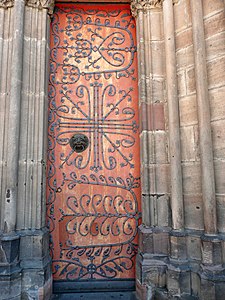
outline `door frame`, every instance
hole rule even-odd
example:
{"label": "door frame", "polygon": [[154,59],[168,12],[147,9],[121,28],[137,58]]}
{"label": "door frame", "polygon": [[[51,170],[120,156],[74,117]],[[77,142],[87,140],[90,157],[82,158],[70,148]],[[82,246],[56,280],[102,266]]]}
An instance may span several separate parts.
{"label": "door frame", "polygon": [[[120,279],[111,281],[110,280],[101,282],[96,280],[84,282],[78,282],[74,283],[73,281],[69,282],[70,281],[60,282],[53,282],[53,292],[57,294],[65,292],[75,293],[80,292],[91,292],[95,291],[99,292],[112,291],[114,292],[119,291],[135,291],[137,272],[137,268],[135,268],[135,279],[133,280]],[[77,1],[71,0],[55,0],[55,4],[59,3],[63,4],[64,3],[80,3],[103,4],[101,3],[114,4],[116,3],[121,4],[131,4],[131,1],[127,0],[75,0]],[[142,212],[142,184],[141,186],[140,197],[141,197],[140,201],[141,207],[141,214]],[[137,112],[136,112],[139,116],[139,129],[140,127],[140,104]],[[137,57],[137,69],[139,65],[138,54]],[[137,72],[137,80],[139,83],[139,72]],[[136,36],[137,40],[137,27],[135,25]],[[140,141],[140,155],[142,151],[141,145]],[[141,154],[139,158],[140,160],[140,167],[141,165]],[[140,94],[138,97],[138,103],[140,98]],[[139,238],[138,240],[138,250],[139,248]],[[139,142],[140,140],[140,135],[141,131],[139,134]],[[140,171],[140,177],[141,175],[141,169]],[[137,260],[138,255],[136,255]]]}

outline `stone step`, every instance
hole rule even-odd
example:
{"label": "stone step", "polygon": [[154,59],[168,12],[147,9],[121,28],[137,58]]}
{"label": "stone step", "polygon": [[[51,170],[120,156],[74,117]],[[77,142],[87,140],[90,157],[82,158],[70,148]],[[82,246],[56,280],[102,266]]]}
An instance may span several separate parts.
{"label": "stone step", "polygon": [[52,300],[136,300],[135,293],[136,292],[94,292],[92,293],[71,293],[59,294],[55,294],[52,296]]}

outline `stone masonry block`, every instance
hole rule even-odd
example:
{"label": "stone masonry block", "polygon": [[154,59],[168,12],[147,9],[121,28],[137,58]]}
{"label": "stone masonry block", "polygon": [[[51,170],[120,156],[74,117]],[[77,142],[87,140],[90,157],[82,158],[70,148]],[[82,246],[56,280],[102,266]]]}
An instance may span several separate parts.
{"label": "stone masonry block", "polygon": [[196,92],[196,88],[195,73],[195,69],[193,68],[189,68],[191,69],[186,70],[186,81],[187,91],[187,95],[192,94]]}
{"label": "stone masonry block", "polygon": [[203,265],[214,265],[221,265],[223,262],[223,244],[221,240],[218,236],[214,236],[210,235],[211,236],[205,235],[203,235],[201,239],[202,239],[202,261]]}
{"label": "stone masonry block", "polygon": [[158,41],[163,39],[163,18],[162,13],[161,11],[151,10],[150,14],[151,22],[151,40]]}
{"label": "stone masonry block", "polygon": [[136,280],[136,296],[137,300],[140,300],[147,299],[147,286],[144,284],[140,284],[142,283],[138,280]]}
{"label": "stone masonry block", "polygon": [[178,91],[178,96],[181,97],[186,96],[187,94],[187,89],[186,84],[187,86],[186,78],[186,74],[185,70],[180,70],[177,74]]}
{"label": "stone masonry block", "polygon": [[188,259],[197,261],[201,261],[201,244],[200,233],[199,235],[195,235],[191,233],[189,234],[188,235],[186,240],[187,242],[187,253]]}
{"label": "stone masonry block", "polygon": [[220,11],[224,9],[224,1],[222,0],[204,0],[203,3],[203,11],[204,17],[206,17],[208,18],[213,15],[218,13],[218,11]]}
{"label": "stone masonry block", "polygon": [[176,54],[177,69],[179,70],[189,68],[194,65],[194,54],[193,45],[191,45],[186,48],[183,48],[177,51]]}
{"label": "stone masonry block", "polygon": [[224,56],[222,57],[221,57],[212,61],[208,62],[207,67],[208,75],[208,79],[209,89],[224,85],[225,69],[225,56]]}
{"label": "stone masonry block", "polygon": [[170,176],[170,171],[169,164],[158,164],[156,165],[152,164],[149,166],[150,186],[150,193],[153,194],[166,194],[170,193],[170,184],[169,180]]}
{"label": "stone masonry block", "polygon": [[192,295],[198,299],[199,299],[200,295],[201,280],[199,274],[192,272],[191,273],[191,285]]}
{"label": "stone masonry block", "polygon": [[184,194],[201,194],[201,170],[200,163],[184,163],[182,164],[183,180],[183,190]]}
{"label": "stone masonry block", "polygon": [[171,258],[176,260],[180,260],[183,261],[187,259],[187,249],[186,238],[186,234],[183,232],[176,231],[172,231],[170,234],[170,244],[171,250],[170,248],[171,254]]}
{"label": "stone masonry block", "polygon": [[189,95],[191,96],[184,97],[179,100],[179,105],[180,119],[180,123],[181,127],[190,125],[194,125],[198,124],[198,119],[197,104],[196,95]]}
{"label": "stone masonry block", "polygon": [[181,157],[182,161],[197,161],[200,159],[199,140],[198,127],[196,126],[186,126],[188,127],[183,127],[180,129],[181,145]]}
{"label": "stone masonry block", "polygon": [[215,283],[204,279],[201,279],[201,289],[200,300],[217,300],[216,297]]}
{"label": "stone masonry block", "polygon": [[142,197],[142,207],[144,207],[144,210],[142,210],[142,223],[146,226],[151,226],[151,223],[152,219],[151,221],[150,208],[150,195],[146,194],[143,194]]}
{"label": "stone masonry block", "polygon": [[216,199],[217,203],[217,216],[218,230],[219,232],[224,233],[225,231],[225,217],[224,219],[225,213],[225,195],[217,195]]}
{"label": "stone masonry block", "polygon": [[141,105],[141,111],[143,111],[142,118],[142,131],[145,130],[151,131],[154,130],[165,130],[165,125],[164,108],[164,104],[162,103],[148,104],[143,102]]}
{"label": "stone masonry block", "polygon": [[156,227],[153,231],[153,240],[154,254],[165,255],[169,255],[170,246],[169,243],[169,230]]}
{"label": "stone masonry block", "polygon": [[45,300],[50,299],[52,291],[52,280],[51,267],[50,265],[45,268],[46,269],[37,270],[27,269],[23,271],[22,282],[22,294],[25,300],[26,299],[30,299]]}
{"label": "stone masonry block", "polygon": [[224,120],[220,120],[212,122],[211,124],[212,128],[212,132],[213,146],[214,157],[219,159],[221,158],[225,159],[225,129],[224,131],[225,125],[225,118]]}
{"label": "stone masonry block", "polygon": [[147,99],[150,100],[147,102],[158,103],[163,103],[165,100],[165,77],[163,76],[158,76],[154,74],[152,74],[152,78],[150,78],[151,85],[152,89],[152,92],[151,99]]}
{"label": "stone masonry block", "polygon": [[222,32],[218,34],[218,35],[210,37],[206,40],[206,48],[207,60],[211,60],[225,55],[225,32]]}
{"label": "stone masonry block", "polygon": [[148,143],[151,142],[151,138],[152,134],[146,130],[145,130],[141,132],[140,137],[141,155],[141,160],[142,164],[147,164],[149,161],[149,156],[153,156],[153,147],[148,147]]}
{"label": "stone masonry block", "polygon": [[158,261],[151,260],[150,264],[145,265],[143,261],[143,282],[148,285],[161,288],[165,288],[166,286],[166,265],[161,263],[162,262]]}
{"label": "stone masonry block", "polygon": [[161,227],[166,226],[164,227],[168,227],[171,226],[172,222],[171,214],[170,199],[168,195],[161,195],[163,196],[158,196],[157,201],[157,225]]}
{"label": "stone masonry block", "polygon": [[7,300],[11,299],[20,300],[21,298],[21,274],[19,273],[15,276],[1,276],[0,274],[0,299],[3,300]]}
{"label": "stone masonry block", "polygon": [[170,297],[180,297],[183,293],[191,295],[191,274],[189,269],[184,266],[176,266],[170,265],[168,266],[167,277],[167,288],[169,292]]}
{"label": "stone masonry block", "polygon": [[191,11],[190,2],[188,1],[178,1],[178,2],[174,7],[174,11],[175,27],[175,31],[179,32],[187,28],[191,25]]}
{"label": "stone masonry block", "polygon": [[202,195],[194,194],[189,195],[185,194],[183,195],[184,203],[185,228],[199,230],[203,230],[204,228],[203,212],[203,208]]}
{"label": "stone masonry block", "polygon": [[193,41],[192,43],[192,28],[190,28],[192,27],[188,28],[179,32],[180,33],[177,33],[175,38],[176,44],[176,48],[177,50],[181,49],[186,48],[191,45],[192,45]]}
{"label": "stone masonry block", "polygon": [[141,253],[154,253],[153,237],[153,233],[151,228],[146,227],[142,225],[140,225],[139,228],[139,249]]}
{"label": "stone masonry block", "polygon": [[2,236],[0,242],[0,269],[1,267],[1,263],[6,264],[13,264],[17,262],[19,258],[19,249],[20,241],[19,236],[15,235],[11,236],[12,235],[4,235],[6,236]]}
{"label": "stone masonry block", "polygon": [[152,57],[156,58],[153,60],[152,61],[152,73],[155,75],[163,76],[165,73],[164,53],[164,41],[151,41],[151,45]]}
{"label": "stone masonry block", "polygon": [[219,160],[215,160],[214,164],[215,170],[215,179],[216,193],[221,194],[225,194],[225,161],[220,159]]}
{"label": "stone masonry block", "polygon": [[225,295],[225,283],[223,282],[219,282],[221,283],[216,283],[215,289],[216,299],[223,299]]}
{"label": "stone masonry block", "polygon": [[225,107],[224,103],[225,95],[225,87],[219,87],[221,88],[214,89],[209,91],[210,108],[211,114],[211,120],[217,120],[224,119],[225,117]]}
{"label": "stone masonry block", "polygon": [[150,181],[151,179],[149,175],[150,173],[149,167],[146,165],[142,165],[141,168],[141,189],[143,194],[146,195],[146,194],[148,195],[150,191],[149,190]]}
{"label": "stone masonry block", "polygon": [[211,16],[211,17],[206,19],[205,22],[205,37],[207,38],[209,37],[217,34],[224,31],[225,25],[225,18],[223,9],[220,13],[216,13],[216,14]]}
{"label": "stone masonry block", "polygon": [[[20,257],[22,261],[22,266],[25,262],[25,264],[30,263],[34,266],[34,260],[40,261],[41,262],[45,257],[49,255],[49,235],[46,229],[42,230],[28,231],[23,232],[21,236],[20,251]],[[38,266],[36,267],[40,267],[42,266]]]}
{"label": "stone masonry block", "polygon": [[154,133],[155,151],[155,162],[158,163],[168,163],[168,134],[164,131],[157,131]]}

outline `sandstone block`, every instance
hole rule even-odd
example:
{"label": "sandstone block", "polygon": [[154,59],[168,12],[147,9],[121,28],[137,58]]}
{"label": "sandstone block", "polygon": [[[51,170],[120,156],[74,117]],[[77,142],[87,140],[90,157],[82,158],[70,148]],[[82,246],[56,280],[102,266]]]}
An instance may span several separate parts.
{"label": "sandstone block", "polygon": [[201,261],[201,244],[200,233],[199,235],[195,235],[191,233],[187,236],[187,252],[188,258],[192,260]]}
{"label": "sandstone block", "polygon": [[185,228],[198,230],[202,230],[204,229],[203,212],[203,208],[202,197],[203,196],[194,194],[190,195],[184,194],[184,204]]}
{"label": "sandstone block", "polygon": [[225,118],[224,120],[220,120],[212,122],[211,124],[212,128],[212,132],[213,146],[214,157],[220,159],[225,159],[225,129],[224,131],[225,125]]}
{"label": "sandstone block", "polygon": [[180,121],[180,123],[181,127],[190,125],[194,125],[198,124],[198,119],[197,104],[196,95],[191,95],[180,99],[179,102]]}
{"label": "sandstone block", "polygon": [[190,2],[188,1],[178,1],[178,2],[174,7],[174,13],[175,25],[175,29],[177,32],[185,29],[191,25],[191,15]]}
{"label": "sandstone block", "polygon": [[171,226],[172,222],[171,218],[171,214],[170,199],[168,195],[161,195],[163,196],[158,196],[157,201],[157,221],[157,225],[161,227],[166,227]]}
{"label": "sandstone block", "polygon": [[214,35],[224,31],[225,23],[224,11],[219,12],[221,13],[215,13],[217,14],[213,15],[209,18],[205,20],[205,37],[207,38]]}
{"label": "sandstone block", "polygon": [[195,76],[195,72],[194,68],[192,68],[186,71],[186,76],[187,84],[186,82],[187,88],[187,95],[192,94],[196,92],[196,85]]}
{"label": "sandstone block", "polygon": [[177,52],[176,50],[177,67],[178,70],[186,68],[189,68],[193,66],[194,64],[194,54],[193,45],[191,45],[185,48],[179,49]]}
{"label": "sandstone block", "polygon": [[183,182],[183,190],[184,194],[201,194],[201,170],[200,163],[184,163],[182,164]]}
{"label": "sandstone block", "polygon": [[207,60],[212,60],[216,58],[218,58],[225,55],[225,32],[222,32],[214,36],[212,36],[207,39],[206,40],[206,48]]}
{"label": "sandstone block", "polygon": [[176,39],[175,37],[176,44],[176,48],[177,50],[181,49],[186,48],[192,45],[193,41],[192,43],[192,28],[188,28],[176,34]]}
{"label": "sandstone block", "polygon": [[215,160],[214,164],[215,170],[215,181],[216,193],[221,194],[225,194],[225,160]]}
{"label": "sandstone block", "polygon": [[172,232],[170,238],[170,244],[171,250],[170,248],[171,254],[171,258],[177,260],[186,260],[187,258],[187,252],[186,241],[186,237],[185,233],[181,232]]}
{"label": "sandstone block", "polygon": [[162,12],[160,11],[153,10],[150,12],[151,20],[151,40],[158,41],[163,39],[163,29]]}
{"label": "sandstone block", "polygon": [[216,199],[217,203],[217,217],[218,231],[224,233],[225,231],[225,217],[224,219],[225,213],[225,195],[217,195]]}
{"label": "sandstone block", "polygon": [[152,61],[152,72],[154,75],[163,76],[165,73],[165,66],[164,59],[165,61],[164,52],[164,41],[151,41],[151,45],[152,57],[154,58]]}
{"label": "sandstone block", "polygon": [[181,145],[181,157],[182,161],[198,161],[200,157],[199,151],[199,142],[198,127],[196,126],[186,126],[188,127],[183,127],[180,129]]}
{"label": "sandstone block", "polygon": [[186,84],[187,86],[186,79],[186,74],[185,70],[182,70],[178,72],[177,75],[178,91],[178,96],[181,97],[186,96],[187,94],[187,88]]}
{"label": "sandstone block", "polygon": [[225,77],[225,56],[222,57],[209,62],[208,61],[207,67],[208,75],[208,79],[209,89],[224,85],[225,81],[224,79]]}
{"label": "sandstone block", "polygon": [[208,18],[213,15],[218,13],[218,11],[220,11],[224,9],[224,1],[222,0],[204,0],[203,3],[203,13],[205,18]]}
{"label": "sandstone block", "polygon": [[219,88],[213,89],[209,91],[210,108],[211,112],[211,120],[215,120],[224,119],[225,117],[225,107],[224,103],[225,95],[225,87],[221,87]]}

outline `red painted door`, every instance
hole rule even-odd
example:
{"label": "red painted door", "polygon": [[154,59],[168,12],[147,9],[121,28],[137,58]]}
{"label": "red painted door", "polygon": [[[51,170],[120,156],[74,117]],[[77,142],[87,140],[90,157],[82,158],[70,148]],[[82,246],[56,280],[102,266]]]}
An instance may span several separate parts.
{"label": "red painted door", "polygon": [[129,5],[91,4],[58,4],[53,17],[50,34],[51,38],[49,94],[49,136],[47,192],[47,220],[51,231],[50,246],[53,262],[53,272],[54,280],[81,280],[100,279],[104,280],[119,279],[130,279],[135,277],[135,257],[137,250],[137,228],[140,222],[140,183],[138,113],[137,63],[135,24],[130,12]]}

